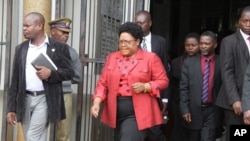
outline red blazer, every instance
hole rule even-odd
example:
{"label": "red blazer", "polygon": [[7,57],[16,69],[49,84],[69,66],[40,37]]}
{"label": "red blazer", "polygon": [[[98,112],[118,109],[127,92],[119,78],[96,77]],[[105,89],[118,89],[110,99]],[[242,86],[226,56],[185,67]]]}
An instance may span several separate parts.
{"label": "red blazer", "polygon": [[[157,100],[160,96],[160,91],[168,86],[169,80],[166,75],[164,67],[157,55],[153,53],[143,51],[139,48],[135,57],[135,64],[128,74],[128,81],[129,85],[138,82],[144,82],[142,83],[150,82],[152,90],[151,94],[147,93],[133,93],[133,90],[131,89],[132,94],[132,98],[134,106],[135,115],[139,130],[141,130],[157,125],[161,124],[163,122],[161,112]],[[117,94],[119,86],[119,82],[121,75],[121,73],[118,67],[118,61],[123,58],[123,57],[119,51],[112,53],[107,57],[106,62],[101,75],[99,79],[94,93],[94,97],[101,97],[103,101],[104,105],[103,112],[101,117],[101,121],[106,124],[112,128],[116,128],[117,99]]]}

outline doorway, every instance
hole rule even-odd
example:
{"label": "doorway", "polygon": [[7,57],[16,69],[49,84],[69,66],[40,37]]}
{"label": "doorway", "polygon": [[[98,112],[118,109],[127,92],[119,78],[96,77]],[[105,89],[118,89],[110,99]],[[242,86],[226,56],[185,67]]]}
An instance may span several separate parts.
{"label": "doorway", "polygon": [[[168,42],[170,50],[169,53],[171,59],[176,57],[182,54],[183,50],[183,44],[185,35],[190,32],[194,32],[201,33],[206,30],[210,30],[218,34],[218,44],[222,38],[236,31],[238,26],[238,18],[240,9],[250,4],[250,0],[187,0],[155,0],[151,2],[150,7],[150,11],[152,15],[152,22],[153,20],[152,31],[153,33],[158,34],[166,38]],[[217,47],[216,53],[219,53],[219,47]]]}

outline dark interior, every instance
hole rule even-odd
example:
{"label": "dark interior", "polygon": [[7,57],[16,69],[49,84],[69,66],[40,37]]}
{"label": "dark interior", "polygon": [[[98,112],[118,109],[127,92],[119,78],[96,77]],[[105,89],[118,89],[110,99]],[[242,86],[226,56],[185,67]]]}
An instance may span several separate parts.
{"label": "dark interior", "polygon": [[[203,31],[210,30],[218,34],[218,44],[222,38],[232,33],[237,30],[238,26],[238,17],[241,9],[246,6],[250,4],[250,0],[152,0],[150,5],[150,11],[152,15],[153,24],[152,29],[153,33],[161,35],[167,39],[170,50],[169,54],[170,58],[174,58],[182,54],[183,50],[183,46],[184,38],[187,33],[192,32],[202,33]],[[216,51],[216,53],[219,53],[219,45]]]}

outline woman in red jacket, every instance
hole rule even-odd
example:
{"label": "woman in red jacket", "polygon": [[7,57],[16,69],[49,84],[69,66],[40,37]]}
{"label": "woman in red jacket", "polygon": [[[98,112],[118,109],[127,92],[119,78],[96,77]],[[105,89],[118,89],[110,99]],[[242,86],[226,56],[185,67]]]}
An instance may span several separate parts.
{"label": "woman in red jacket", "polygon": [[119,51],[109,54],[106,60],[106,62],[101,75],[97,83],[93,98],[93,104],[91,108],[91,113],[96,119],[99,113],[101,103],[104,102],[104,107],[101,119],[102,122],[113,128],[115,133],[114,140],[117,141],[145,141],[148,134],[152,134],[150,128],[156,128],[152,131],[158,131],[153,138],[149,139],[151,141],[165,141],[165,137],[160,130],[160,126],[163,122],[162,115],[157,100],[160,96],[160,91],[168,86],[169,81],[166,75],[165,70],[161,61],[156,54],[150,52],[144,51],[139,47],[143,36],[143,32],[140,26],[132,22],[127,22],[120,26],[119,31]]}

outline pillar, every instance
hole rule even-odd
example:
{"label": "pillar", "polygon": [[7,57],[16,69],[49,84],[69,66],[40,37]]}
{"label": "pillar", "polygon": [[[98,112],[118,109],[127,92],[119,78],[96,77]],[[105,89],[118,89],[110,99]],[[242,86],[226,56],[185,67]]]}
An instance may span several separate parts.
{"label": "pillar", "polygon": [[[49,27],[47,23],[51,20],[51,0],[23,0],[23,17],[27,14],[31,12],[38,12],[40,13],[44,16],[45,20],[45,34],[46,32],[48,36],[49,34]],[[20,122],[18,125],[18,134],[17,141],[24,141],[23,133],[22,130]]]}
{"label": "pillar", "polygon": [[24,0],[23,5],[24,5],[23,10],[23,16],[24,16],[29,13],[32,12],[38,12],[42,14],[44,16],[45,20],[45,31],[49,36],[49,27],[47,23],[51,20],[51,2],[52,4],[51,0]]}

